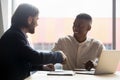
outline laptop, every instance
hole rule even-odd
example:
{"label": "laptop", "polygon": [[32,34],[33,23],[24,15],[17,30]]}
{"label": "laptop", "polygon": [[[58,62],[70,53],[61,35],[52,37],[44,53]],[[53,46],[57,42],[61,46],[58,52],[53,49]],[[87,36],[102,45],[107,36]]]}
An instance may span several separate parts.
{"label": "laptop", "polygon": [[82,70],[75,71],[77,75],[78,74],[92,74],[96,75],[103,74],[111,74],[115,73],[120,60],[120,51],[114,50],[103,50],[98,61],[98,63],[96,67],[97,68],[90,71],[83,70],[81,71]]}

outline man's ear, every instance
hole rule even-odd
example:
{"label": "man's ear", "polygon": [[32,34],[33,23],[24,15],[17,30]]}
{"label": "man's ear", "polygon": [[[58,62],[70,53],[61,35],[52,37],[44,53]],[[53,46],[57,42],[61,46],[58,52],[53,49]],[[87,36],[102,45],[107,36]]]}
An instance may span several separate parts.
{"label": "man's ear", "polygon": [[88,26],[88,31],[92,30],[91,29],[91,25]]}
{"label": "man's ear", "polygon": [[32,22],[32,17],[30,15],[28,18],[28,24],[31,24]]}

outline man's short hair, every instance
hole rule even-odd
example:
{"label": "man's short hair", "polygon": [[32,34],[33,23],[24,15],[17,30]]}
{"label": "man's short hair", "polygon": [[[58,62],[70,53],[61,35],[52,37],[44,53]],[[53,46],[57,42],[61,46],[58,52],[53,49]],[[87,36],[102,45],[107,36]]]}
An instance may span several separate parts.
{"label": "man's short hair", "polygon": [[88,14],[84,13],[81,13],[77,15],[76,18],[77,19],[83,19],[92,21],[92,17]]}
{"label": "man's short hair", "polygon": [[39,14],[39,10],[35,7],[32,5],[24,3],[25,4],[20,4],[17,8],[12,17],[11,22],[12,26],[19,27],[24,27],[28,25],[28,22],[27,21],[29,16],[33,17],[38,15]]}
{"label": "man's short hair", "polygon": [[92,18],[89,14],[83,13],[81,13],[77,15],[75,19],[73,24],[75,24],[72,26],[78,26],[79,25],[78,22],[79,20],[83,19],[91,22],[89,23],[92,23]]}

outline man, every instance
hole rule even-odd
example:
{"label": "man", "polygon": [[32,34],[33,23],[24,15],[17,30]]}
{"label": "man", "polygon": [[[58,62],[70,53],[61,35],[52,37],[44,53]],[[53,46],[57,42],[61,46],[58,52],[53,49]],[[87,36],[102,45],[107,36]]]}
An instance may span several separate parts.
{"label": "man", "polygon": [[[38,16],[39,12],[37,8],[29,4],[22,4],[20,5],[19,5],[12,17],[11,21],[11,25],[10,29],[7,30],[3,35],[0,40],[0,62],[1,68],[3,72],[1,72],[4,77],[3,79],[6,80],[22,80],[29,76],[31,70],[35,70],[48,69],[48,71],[51,67],[53,70],[53,66],[50,64],[49,63],[55,64],[56,63],[64,63],[66,57],[63,53],[62,51],[45,53],[41,52],[39,53],[31,48],[29,45],[29,42],[27,41],[27,37],[26,33],[30,33],[33,34],[36,26],[37,26],[37,24]],[[46,65],[47,64],[49,65]],[[43,65],[45,66],[42,66]]]}
{"label": "man", "polygon": [[101,42],[96,40],[92,38],[88,38],[87,35],[88,31],[92,30],[91,29],[92,20],[91,16],[85,13],[82,13],[78,15],[77,16],[74,22],[73,27],[73,36],[69,35],[65,37],[61,38],[59,38],[57,42],[56,42],[54,47],[53,50],[54,51],[58,50],[62,50],[65,54],[67,57],[67,63],[63,66],[65,70],[66,69],[71,69],[73,70],[77,68],[82,69],[86,68],[85,69],[89,70],[94,67],[96,66],[94,64],[98,57],[99,57],[102,50],[104,46],[103,45]]}

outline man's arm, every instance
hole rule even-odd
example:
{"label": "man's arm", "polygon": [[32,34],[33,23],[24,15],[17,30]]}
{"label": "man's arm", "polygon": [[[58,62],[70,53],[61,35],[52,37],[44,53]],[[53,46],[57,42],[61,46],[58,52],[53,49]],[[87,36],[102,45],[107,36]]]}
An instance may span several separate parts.
{"label": "man's arm", "polygon": [[[59,38],[58,41],[55,44],[53,48],[52,51],[59,51],[63,53],[63,55],[66,54],[63,52],[64,50],[63,50],[63,45],[64,44],[62,38]],[[65,64],[67,62],[67,58],[64,59],[64,61],[62,62],[62,64]],[[66,57],[66,56],[65,57]]]}
{"label": "man's arm", "polygon": [[31,71],[43,70],[46,71],[54,71],[54,64],[50,63],[48,64],[41,65],[43,64],[39,65],[32,65],[31,67]]}
{"label": "man's arm", "polygon": [[90,71],[92,67],[93,68],[97,68],[96,67],[98,63],[98,60],[101,54],[102,50],[106,49],[105,48],[105,47],[102,42],[98,42],[97,45],[98,43],[98,47],[96,51],[97,55],[95,59],[94,60],[90,60],[85,63],[85,65],[84,65],[86,70]]}
{"label": "man's arm", "polygon": [[40,52],[40,53],[34,50],[28,45],[26,44],[25,40],[22,40],[18,39],[18,41],[14,44],[18,45],[16,46],[19,52],[20,54],[21,52],[20,56],[23,58],[25,59],[23,60],[27,60],[26,61],[31,63],[32,64],[36,65],[43,64],[54,63],[52,64],[58,63],[62,63],[64,61],[65,57],[66,56],[62,53],[57,51],[53,52],[43,53],[45,52]]}
{"label": "man's arm", "polygon": [[55,44],[52,50],[52,51],[56,51],[61,50],[62,52],[62,47],[63,49],[62,45],[63,47],[61,38],[59,39],[58,40]]}

